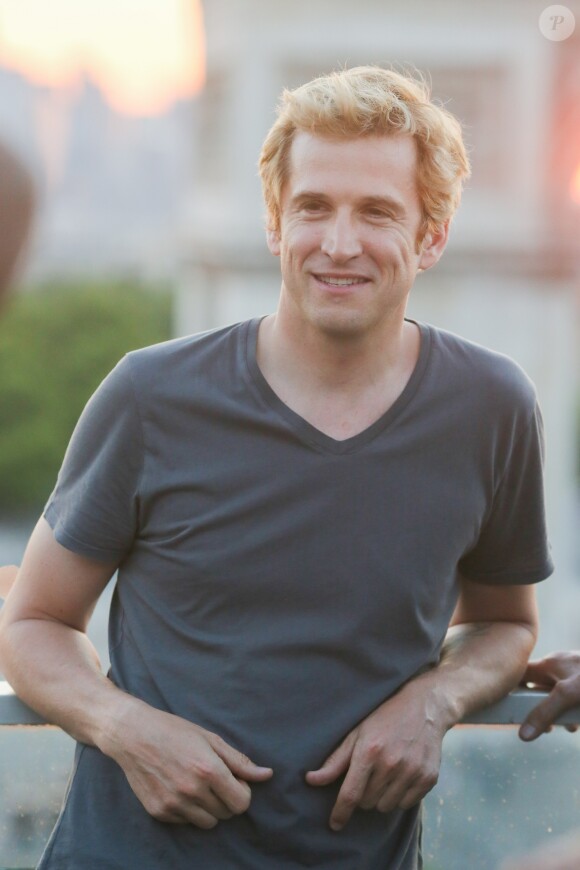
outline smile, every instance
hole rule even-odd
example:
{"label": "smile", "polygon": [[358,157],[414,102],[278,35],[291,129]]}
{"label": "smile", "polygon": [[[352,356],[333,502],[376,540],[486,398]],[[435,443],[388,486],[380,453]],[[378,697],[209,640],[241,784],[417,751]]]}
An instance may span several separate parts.
{"label": "smile", "polygon": [[317,279],[322,282],[334,286],[350,286],[352,285],[366,283],[367,279],[358,277],[346,277],[342,278],[324,275],[316,275]]}

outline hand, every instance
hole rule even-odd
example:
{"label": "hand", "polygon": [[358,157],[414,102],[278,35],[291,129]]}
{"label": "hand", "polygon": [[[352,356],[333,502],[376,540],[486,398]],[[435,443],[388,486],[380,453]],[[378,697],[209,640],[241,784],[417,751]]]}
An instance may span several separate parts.
{"label": "hand", "polygon": [[[554,653],[541,660],[530,661],[521,683],[545,690],[551,690],[549,696],[538,704],[530,713],[519,729],[519,735],[522,740],[531,741],[549,730],[557,718],[567,710],[580,703],[580,651]],[[577,725],[566,726],[569,731],[577,731]]]}
{"label": "hand", "polygon": [[18,570],[17,566],[4,566],[0,568],[0,598],[6,598],[15,580]]}
{"label": "hand", "polygon": [[388,813],[396,808],[407,809],[418,803],[437,783],[441,757],[441,747],[446,728],[437,724],[437,718],[432,715],[427,698],[418,688],[416,683],[410,683],[384,703],[353,729],[319,769],[306,773],[306,781],[313,786],[324,786],[334,781],[342,774],[346,773],[328,823],[333,830],[340,830],[346,824],[357,807]]}
{"label": "hand", "polygon": [[509,860],[502,864],[500,870],[577,870],[580,865],[580,833],[575,833],[558,838],[553,842],[529,855],[524,856],[520,859]]}
{"label": "hand", "polygon": [[213,828],[218,822],[247,811],[251,800],[251,791],[248,782],[262,782],[272,777],[272,769],[258,766],[215,734],[176,716],[152,708],[132,698],[128,702],[128,712],[122,714],[112,734],[102,744],[103,751],[114,759],[122,768],[132,789],[147,811],[159,821],[171,823],[189,823],[204,829]]}

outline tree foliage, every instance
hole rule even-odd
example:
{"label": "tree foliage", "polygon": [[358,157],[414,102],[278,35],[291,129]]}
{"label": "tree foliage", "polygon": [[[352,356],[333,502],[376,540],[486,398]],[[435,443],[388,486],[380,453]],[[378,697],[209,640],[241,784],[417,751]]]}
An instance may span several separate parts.
{"label": "tree foliage", "polygon": [[52,490],[65,449],[80,412],[97,385],[126,351],[170,338],[170,295],[168,291],[118,283],[113,285],[49,285],[17,295],[0,320],[0,515],[13,516],[39,511]]}

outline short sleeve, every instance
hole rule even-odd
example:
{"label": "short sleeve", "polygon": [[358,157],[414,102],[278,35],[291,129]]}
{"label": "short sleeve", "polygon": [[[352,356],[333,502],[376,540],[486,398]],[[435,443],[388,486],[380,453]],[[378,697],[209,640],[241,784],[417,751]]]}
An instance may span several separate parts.
{"label": "short sleeve", "polygon": [[459,566],[461,573],[470,579],[489,584],[524,584],[537,582],[549,576],[553,570],[546,528],[543,474],[544,439],[541,413],[537,403],[529,423],[512,447],[504,470],[494,495],[491,509],[474,548],[461,559]]}
{"label": "short sleeve", "polygon": [[44,514],[59,543],[78,554],[101,561],[120,561],[131,547],[137,533],[139,506],[139,486],[143,465],[143,441],[141,424],[131,379],[129,359],[125,357],[102,383],[87,404],[77,424],[67,449],[55,488],[48,501]]}

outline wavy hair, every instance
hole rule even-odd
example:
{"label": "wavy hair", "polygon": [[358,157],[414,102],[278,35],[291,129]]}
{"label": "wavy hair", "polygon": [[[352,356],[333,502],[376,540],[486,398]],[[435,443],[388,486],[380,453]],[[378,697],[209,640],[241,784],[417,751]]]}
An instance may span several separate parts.
{"label": "wavy hair", "polygon": [[412,75],[374,66],[361,66],[334,72],[317,78],[293,90],[284,89],[278,108],[277,118],[266,137],[260,154],[259,165],[269,229],[279,230],[282,191],[288,176],[291,145],[296,131],[302,131],[330,137],[349,138],[374,134],[407,134],[415,139],[418,152],[417,181],[423,216],[418,241],[452,217],[459,205],[463,183],[470,175],[470,167],[459,121],[447,110],[431,101],[430,87],[423,76],[416,72]]}

